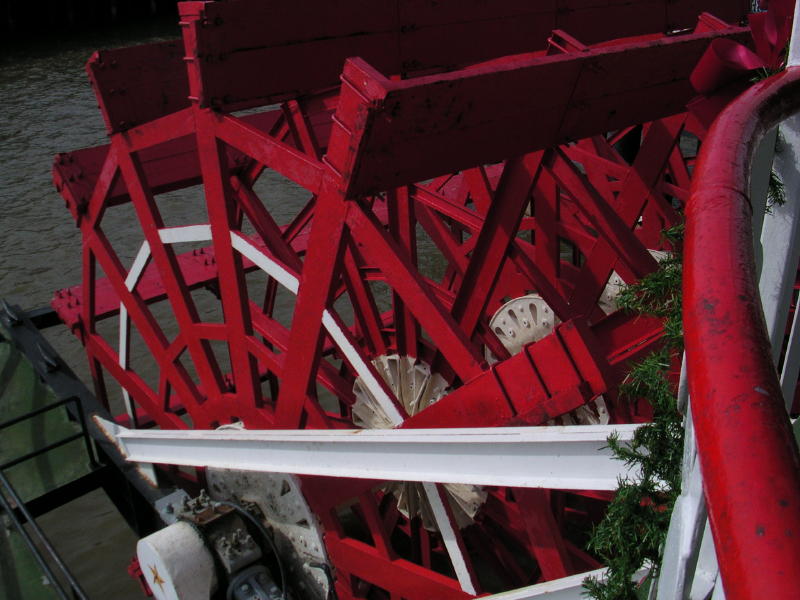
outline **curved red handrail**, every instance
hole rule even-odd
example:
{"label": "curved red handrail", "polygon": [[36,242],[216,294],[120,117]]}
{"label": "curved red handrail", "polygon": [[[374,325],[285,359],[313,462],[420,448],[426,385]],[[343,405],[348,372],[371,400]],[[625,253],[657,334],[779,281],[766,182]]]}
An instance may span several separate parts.
{"label": "curved red handrail", "polygon": [[765,131],[800,109],[800,67],[789,69],[753,86],[728,106],[716,120],[704,142],[694,176],[691,197],[687,207],[684,270],[684,322],[689,384],[695,429],[711,526],[727,599],[800,598],[800,457],[791,431],[771,353],[758,292],[752,242],[751,207],[748,196],[750,167],[753,153]]}

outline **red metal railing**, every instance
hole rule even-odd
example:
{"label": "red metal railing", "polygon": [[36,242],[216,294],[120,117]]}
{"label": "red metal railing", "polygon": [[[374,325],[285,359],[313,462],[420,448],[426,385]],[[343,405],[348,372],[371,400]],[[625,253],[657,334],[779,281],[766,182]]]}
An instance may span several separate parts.
{"label": "red metal railing", "polygon": [[781,390],[772,359],[756,282],[751,223],[752,211],[748,194],[751,159],[763,134],[783,119],[800,110],[800,67],[787,70],[752,87],[721,113],[703,144],[687,209],[684,286],[684,321],[690,395],[711,525],[727,598],[800,598],[800,579],[796,578],[800,546],[800,459],[784,406]]}

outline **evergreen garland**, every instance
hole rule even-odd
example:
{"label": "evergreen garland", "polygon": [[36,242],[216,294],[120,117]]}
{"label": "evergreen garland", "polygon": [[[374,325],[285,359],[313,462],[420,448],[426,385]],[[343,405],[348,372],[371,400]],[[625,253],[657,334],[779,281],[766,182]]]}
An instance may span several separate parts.
{"label": "evergreen garland", "polygon": [[[608,444],[615,457],[630,466],[639,465],[641,474],[635,478],[623,477],[603,520],[594,530],[587,546],[609,566],[605,580],[587,578],[584,582],[584,594],[599,600],[637,600],[647,597],[648,585],[637,585],[631,578],[644,565],[651,569],[648,581],[657,576],[672,510],[681,490],[681,467],[684,437],[683,417],[677,410],[676,386],[669,378],[671,361],[682,352],[681,283],[682,268],[680,251],[660,263],[660,268],[637,283],[623,289],[618,298],[620,308],[642,314],[648,314],[664,318],[665,346],[634,365],[620,389],[620,397],[634,403],[645,398],[653,407],[653,421],[639,428],[629,446],[621,445],[616,437],[609,437]],[[773,168],[768,181],[766,212],[785,203],[786,197],[783,181]],[[788,43],[775,67],[758,69],[750,80],[754,83],[785,69],[788,55]],[[665,238],[677,249],[683,237],[683,224],[664,231]],[[783,141],[779,130],[776,142],[776,154],[782,151]]]}
{"label": "evergreen garland", "polygon": [[[638,476],[621,478],[615,495],[602,522],[593,531],[588,547],[609,567],[605,579],[587,578],[584,582],[585,594],[597,600],[635,600],[643,590],[632,579],[637,570],[645,566],[651,567],[653,576],[657,573],[673,507],[681,489],[681,467],[684,432],[682,417],[677,410],[676,385],[669,377],[673,359],[682,351],[681,282],[682,267],[680,253],[676,252],[660,263],[659,269],[634,284],[623,289],[617,299],[620,308],[641,314],[655,315],[664,319],[665,345],[634,365],[620,388],[620,398],[632,403],[646,400],[653,408],[653,422],[640,426],[629,445],[621,444],[615,435],[608,438],[608,445],[615,457],[630,466],[637,466],[640,472]],[[683,235],[683,224],[663,232],[676,249]]]}

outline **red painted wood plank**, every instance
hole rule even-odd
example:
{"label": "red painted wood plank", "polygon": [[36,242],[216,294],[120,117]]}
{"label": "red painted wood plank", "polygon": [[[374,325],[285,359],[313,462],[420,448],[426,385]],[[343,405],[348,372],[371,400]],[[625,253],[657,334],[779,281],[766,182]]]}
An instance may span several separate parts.
{"label": "red painted wood plank", "polygon": [[189,106],[189,90],[187,73],[183,63],[184,47],[181,39],[150,44],[95,52],[87,63],[86,70],[97,98],[109,133],[120,131],[149,121]]}
{"label": "red painted wood plank", "polygon": [[404,81],[390,81],[359,59],[348,60],[344,77],[360,82],[360,90],[374,105],[360,162],[350,191],[357,196],[512,156],[678,113],[694,94],[687,80],[692,68],[711,40],[722,36],[741,40],[747,30],[736,27],[720,32],[688,35],[642,43],[627,43],[576,53],[519,59],[513,62]]}
{"label": "red painted wood plank", "polygon": [[568,553],[565,541],[555,517],[551,504],[551,491],[540,489],[518,489],[515,493],[530,544],[545,580],[555,579],[572,574],[574,570],[571,558]]}
{"label": "red painted wood plank", "polygon": [[[196,143],[192,134],[140,151],[139,155],[148,186],[155,195],[195,185],[201,183],[201,172],[197,156]],[[78,206],[90,198],[108,152],[109,145],[104,145],[56,155],[53,168],[53,176],[56,187],[69,204]],[[280,116],[280,111],[270,111],[242,118],[245,122],[260,131],[269,131]],[[107,202],[107,207],[131,201],[124,183],[119,179],[112,189]],[[229,163],[236,166],[238,160],[245,158],[244,154],[233,149],[228,149]],[[73,214],[77,219],[77,212],[73,209]]]}
{"label": "red painted wood plank", "polygon": [[[524,0],[487,3],[482,0],[466,0],[453,4],[424,0],[398,0],[383,3],[364,0],[343,2],[318,4],[311,12],[302,4],[249,2],[249,6],[191,2],[185,3],[189,12],[205,11],[199,37],[207,99],[217,97],[227,105],[267,103],[268,98],[336,84],[343,61],[350,56],[359,56],[388,73],[451,68],[500,56],[542,49],[551,30],[561,28],[586,44],[621,37],[693,27],[702,10],[730,23],[740,22],[749,9],[747,0],[655,0],[635,2],[616,0],[552,0],[534,3]],[[189,87],[182,40],[172,40],[133,47],[98,51],[85,66],[100,104],[109,133],[125,130],[189,106]],[[238,81],[236,75],[254,70],[266,76]]]}
{"label": "red painted wood plank", "polygon": [[329,532],[326,538],[328,552],[334,564],[344,564],[354,567],[352,574],[364,580],[375,584],[384,589],[391,589],[403,598],[413,598],[423,600],[466,600],[474,596],[461,591],[455,579],[450,578],[405,560],[398,559],[387,562],[376,548],[350,538],[341,538]]}
{"label": "red painted wood plank", "polygon": [[[558,0],[486,2],[482,0],[462,0],[457,3],[444,3],[431,0],[346,0],[315,5],[313,11],[298,3],[268,3],[257,0],[243,0],[233,3],[183,3],[182,14],[186,24],[187,54],[195,59],[190,68],[195,69],[201,105],[230,110],[262,105],[316,88],[336,85],[342,62],[349,57],[360,57],[387,74],[413,74],[450,69],[507,55],[544,49],[551,30],[561,28],[586,43],[642,34],[661,34],[671,29],[693,27],[698,15],[709,6],[720,8],[720,0],[695,4],[693,11],[685,7],[668,18],[667,8],[671,0]],[[735,22],[748,11],[746,0],[728,3],[724,16]]]}
{"label": "red painted wood plank", "polygon": [[[736,23],[743,22],[750,11],[750,3],[746,0],[703,0],[701,10],[712,15],[717,18],[729,23]],[[686,27],[691,27],[697,19],[699,4],[696,0],[670,0],[666,5],[666,25],[665,32]]]}
{"label": "red painted wood plank", "polygon": [[592,354],[593,338],[585,328],[576,328],[574,323],[568,322],[556,327],[556,333],[526,346],[524,351],[500,363],[469,381],[420,413],[409,418],[402,424],[403,428],[506,426],[510,424],[540,424],[574,409],[608,389],[606,377],[611,372],[601,353]]}

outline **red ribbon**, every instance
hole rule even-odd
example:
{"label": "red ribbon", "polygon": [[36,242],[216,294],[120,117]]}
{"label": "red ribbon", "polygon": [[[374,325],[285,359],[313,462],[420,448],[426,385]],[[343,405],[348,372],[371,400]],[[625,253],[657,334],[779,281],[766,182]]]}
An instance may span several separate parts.
{"label": "red ribbon", "polygon": [[712,41],[698,62],[690,76],[690,82],[695,90],[700,94],[708,96],[717,90],[739,79],[750,71],[767,66],[763,59],[743,45],[730,39],[719,38]]}
{"label": "red ribbon", "polygon": [[756,68],[779,69],[783,59],[782,55],[791,35],[794,4],[794,0],[772,0],[766,12],[749,14],[749,22],[755,53],[740,43],[727,39],[716,39],[708,47],[690,76],[690,82],[699,95],[688,104],[689,110],[703,128],[707,129],[722,109],[749,85],[750,75]]}
{"label": "red ribbon", "polygon": [[778,69],[782,60],[782,53],[791,36],[794,5],[793,0],[774,0],[768,4],[769,8],[766,12],[749,14],[749,21],[757,55],[763,59],[767,68],[772,69]]}

